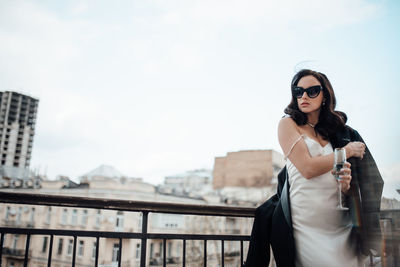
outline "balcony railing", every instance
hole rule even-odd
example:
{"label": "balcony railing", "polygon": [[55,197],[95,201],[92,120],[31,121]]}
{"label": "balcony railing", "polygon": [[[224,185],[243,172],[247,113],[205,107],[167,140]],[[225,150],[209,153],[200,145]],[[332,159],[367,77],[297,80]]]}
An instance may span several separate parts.
{"label": "balcony railing", "polygon": [[[204,266],[207,266],[207,241],[214,241],[221,242],[221,252],[219,253],[221,266],[224,266],[225,258],[231,257],[232,252],[226,252],[224,248],[225,242],[230,241],[240,242],[240,261],[242,266],[244,259],[243,242],[250,240],[249,235],[244,235],[226,234],[222,235],[212,234],[184,234],[162,233],[148,233],[148,217],[149,213],[163,213],[187,215],[217,216],[230,217],[245,217],[250,218],[254,216],[254,208],[222,206],[197,205],[168,203],[148,202],[78,197],[17,193],[0,192],[0,203],[7,203],[52,206],[83,208],[136,212],[142,213],[142,219],[141,232],[120,232],[90,231],[50,229],[22,228],[0,227],[1,236],[0,243],[0,247],[3,247],[4,238],[4,234],[12,234],[27,235],[25,251],[29,251],[29,246],[31,235],[43,235],[50,236],[50,242],[48,254],[48,266],[51,266],[54,236],[69,236],[73,238],[72,267],[76,265],[77,237],[92,237],[96,239],[96,243],[99,244],[99,238],[111,238],[119,240],[118,259],[118,267],[121,267],[122,245],[124,239],[137,239],[141,240],[141,244],[140,267],[146,266],[147,240],[152,239],[162,240],[163,244],[163,248],[161,262],[150,262],[150,264],[161,264],[165,266],[169,263],[178,261],[172,258],[168,259],[166,251],[167,240],[181,240],[183,244],[182,249],[182,266],[186,266],[186,241],[193,240],[199,240],[203,242],[203,255],[202,259]],[[96,247],[95,267],[99,266],[99,246]],[[28,255],[25,255],[24,262],[24,266],[28,266]],[[2,254],[0,255],[0,267],[1,263]]]}
{"label": "balcony railing", "polygon": [[[2,247],[2,254],[9,257],[16,259],[24,259],[25,255],[25,251],[24,249],[20,249],[4,247],[3,249]],[[28,257],[28,259],[30,255],[31,253],[30,251]]]}
{"label": "balcony railing", "polygon": [[[96,244],[100,244],[99,238],[111,238],[119,241],[118,258],[116,266],[121,267],[122,246],[125,239],[136,239],[141,240],[140,255],[140,267],[146,266],[147,246],[147,241],[156,239],[162,241],[162,253],[158,259],[150,258],[149,264],[167,266],[167,263],[177,262],[177,259],[168,257],[166,251],[167,240],[181,240],[183,245],[181,250],[182,256],[180,266],[186,267],[186,257],[187,251],[186,242],[190,240],[199,240],[203,243],[202,258],[203,265],[207,266],[208,255],[207,250],[207,241],[220,242],[220,250],[218,254],[220,266],[224,266],[232,257],[240,257],[240,266],[243,266],[244,258],[243,243],[250,240],[250,235],[228,234],[221,235],[211,234],[184,234],[162,233],[148,233],[148,223],[149,213],[162,213],[188,215],[234,217],[243,217],[250,218],[254,217],[255,208],[226,206],[217,206],[151,202],[93,198],[19,193],[0,192],[0,203],[7,203],[67,207],[134,212],[140,212],[142,216],[141,232],[124,232],[90,231],[59,229],[44,229],[30,228],[0,227],[0,267],[2,258],[5,253],[4,242],[4,234],[11,234],[26,235],[26,239],[24,255],[24,266],[28,266],[29,254],[25,251],[29,251],[30,239],[32,235],[41,235],[50,236],[50,243],[48,251],[47,265],[51,267],[54,236],[68,236],[73,238],[72,267],[76,265],[77,243],[77,237],[92,237],[96,239]],[[386,210],[381,212],[385,247],[384,255],[393,257],[390,259],[382,258],[382,266],[399,266],[399,239],[400,224],[399,226],[400,210]],[[239,251],[225,251],[225,244],[228,240],[241,243]],[[99,246],[96,245],[95,266],[99,266]],[[236,231],[232,233],[240,233]],[[373,259],[371,256],[371,264]]]}
{"label": "balcony railing", "polygon": [[25,228],[23,227],[29,228],[33,228],[35,225],[36,224],[32,221],[22,221],[6,219],[5,221],[4,219],[4,225],[8,227],[12,227]]}

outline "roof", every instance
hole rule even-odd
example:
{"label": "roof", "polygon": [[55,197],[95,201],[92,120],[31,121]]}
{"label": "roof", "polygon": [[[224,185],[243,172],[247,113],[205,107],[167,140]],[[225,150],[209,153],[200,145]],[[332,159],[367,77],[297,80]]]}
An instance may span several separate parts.
{"label": "roof", "polygon": [[100,177],[115,178],[119,178],[124,176],[124,175],[113,167],[114,166],[106,165],[102,164],[102,165],[83,175],[82,174],[82,178],[84,177],[90,180],[91,179],[95,177]]}

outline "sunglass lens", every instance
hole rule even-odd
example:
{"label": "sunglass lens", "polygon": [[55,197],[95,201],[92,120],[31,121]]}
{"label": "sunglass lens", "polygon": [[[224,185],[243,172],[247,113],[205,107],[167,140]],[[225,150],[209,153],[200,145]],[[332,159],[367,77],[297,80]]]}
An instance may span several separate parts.
{"label": "sunglass lens", "polygon": [[297,98],[301,98],[303,94],[303,92],[302,88],[296,87],[293,89],[293,96]]}
{"label": "sunglass lens", "polygon": [[307,92],[309,97],[312,98],[314,98],[318,96],[321,89],[319,86],[314,86],[309,88],[308,88]]}

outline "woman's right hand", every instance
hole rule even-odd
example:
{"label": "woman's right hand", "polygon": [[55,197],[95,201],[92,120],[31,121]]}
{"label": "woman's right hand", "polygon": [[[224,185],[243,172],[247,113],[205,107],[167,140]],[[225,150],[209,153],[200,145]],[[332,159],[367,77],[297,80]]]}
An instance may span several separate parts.
{"label": "woman's right hand", "polygon": [[356,142],[350,142],[344,147],[346,151],[346,154],[347,158],[354,157],[358,157],[362,159],[365,153],[366,145],[362,142],[354,141]]}

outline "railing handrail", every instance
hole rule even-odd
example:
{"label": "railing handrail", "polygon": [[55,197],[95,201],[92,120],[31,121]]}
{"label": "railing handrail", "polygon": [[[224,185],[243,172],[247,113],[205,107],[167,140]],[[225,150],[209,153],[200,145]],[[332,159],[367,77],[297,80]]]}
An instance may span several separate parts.
{"label": "railing handrail", "polygon": [[194,215],[217,216],[248,217],[254,217],[255,209],[254,207],[221,206],[211,205],[186,204],[163,202],[152,202],[129,200],[112,199],[58,195],[35,193],[36,194],[28,193],[0,192],[0,203],[26,204],[31,205],[57,206],[66,207],[86,208],[99,209],[119,210],[123,211],[140,212],[167,213]]}

